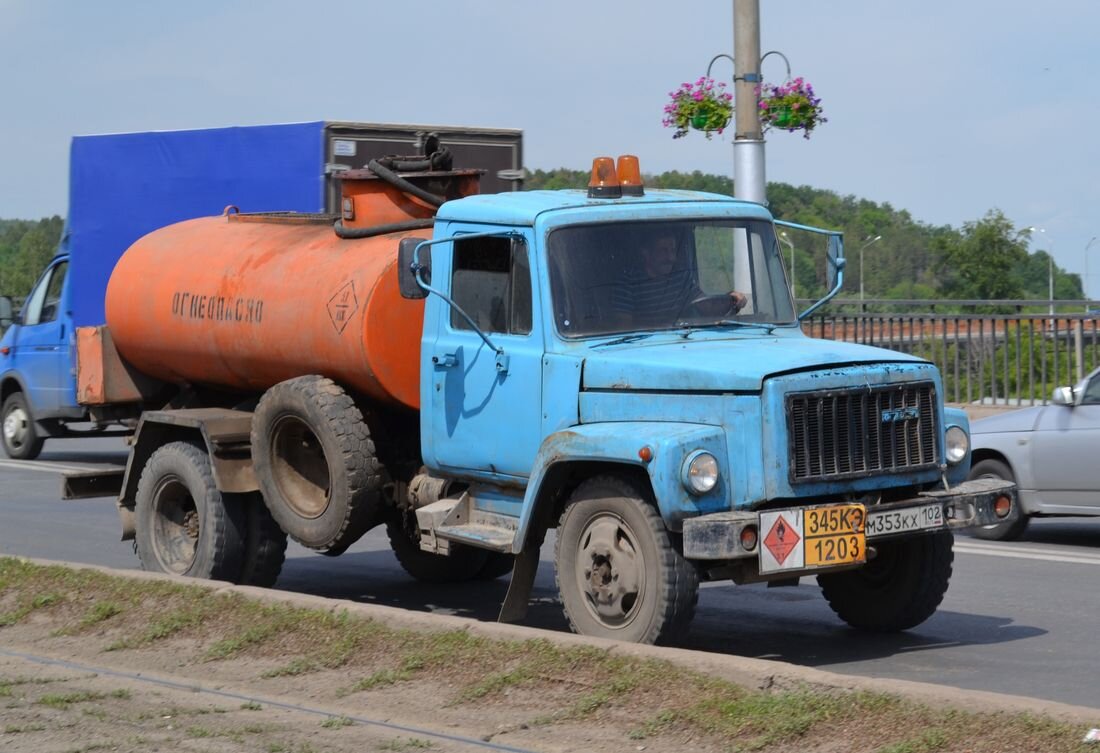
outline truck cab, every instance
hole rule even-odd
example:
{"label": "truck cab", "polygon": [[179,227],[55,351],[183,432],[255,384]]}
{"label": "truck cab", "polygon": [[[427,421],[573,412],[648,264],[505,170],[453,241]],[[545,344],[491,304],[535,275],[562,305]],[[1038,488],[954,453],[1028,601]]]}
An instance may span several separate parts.
{"label": "truck cab", "polygon": [[[421,455],[431,475],[463,482],[464,494],[416,509],[423,549],[444,552],[454,541],[518,554],[536,551],[542,529],[557,526],[558,579],[566,614],[578,631],[642,641],[666,640],[684,630],[700,577],[787,585],[817,574],[834,609],[851,624],[877,630],[905,629],[924,620],[939,605],[950,573],[950,531],[1013,514],[1009,487],[961,487],[969,469],[966,413],[943,408],[941,377],[933,365],[913,356],[865,346],[812,339],[803,334],[783,266],[773,216],[762,206],[712,194],[653,190],[611,200],[581,191],[532,192],[506,197],[467,197],[439,209],[434,240],[402,242],[426,302],[421,355]],[[830,296],[842,283],[843,255],[840,234],[819,231],[827,248]]]}

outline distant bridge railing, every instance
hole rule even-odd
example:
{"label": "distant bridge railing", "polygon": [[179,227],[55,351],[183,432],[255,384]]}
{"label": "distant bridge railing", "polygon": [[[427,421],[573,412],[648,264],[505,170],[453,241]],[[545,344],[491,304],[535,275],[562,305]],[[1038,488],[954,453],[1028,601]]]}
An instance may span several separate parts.
{"label": "distant bridge railing", "polygon": [[[863,306],[893,306],[912,309],[904,312],[844,312],[849,301],[832,302],[828,311],[803,321],[803,331],[814,337],[873,345],[918,356],[937,364],[944,381],[944,399],[949,402],[1009,406],[1047,404],[1055,387],[1076,383],[1100,364],[1100,312],[1092,301],[1055,301],[1055,314],[1049,314],[1050,301],[865,301]],[[966,308],[1003,310],[1045,308],[1047,313],[934,313],[934,309]],[[1089,313],[1064,313],[1065,308],[1089,309]]]}

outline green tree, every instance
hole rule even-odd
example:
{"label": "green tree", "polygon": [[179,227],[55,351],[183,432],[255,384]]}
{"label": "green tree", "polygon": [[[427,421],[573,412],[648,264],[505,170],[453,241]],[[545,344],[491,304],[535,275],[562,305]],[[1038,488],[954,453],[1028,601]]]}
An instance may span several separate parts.
{"label": "green tree", "polygon": [[1020,277],[1015,273],[1027,263],[1028,256],[1025,241],[1015,230],[1012,222],[999,210],[993,208],[981,220],[964,223],[961,233],[956,237],[946,236],[941,239],[940,247],[946,273],[946,284],[942,287],[949,297],[980,299],[1010,299],[1023,297],[1025,289]]}

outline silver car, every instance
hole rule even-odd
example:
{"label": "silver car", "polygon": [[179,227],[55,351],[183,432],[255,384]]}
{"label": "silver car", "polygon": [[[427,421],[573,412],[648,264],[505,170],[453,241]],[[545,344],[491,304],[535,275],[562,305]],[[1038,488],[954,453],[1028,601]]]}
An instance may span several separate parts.
{"label": "silver car", "polygon": [[974,535],[984,539],[1007,540],[1020,537],[1032,516],[1069,516],[1100,515],[1100,368],[1073,387],[1062,387],[1055,389],[1051,405],[1023,409],[976,420],[971,427],[973,457],[970,478],[1000,478],[1017,482],[1022,514],[1016,521],[975,530]]}

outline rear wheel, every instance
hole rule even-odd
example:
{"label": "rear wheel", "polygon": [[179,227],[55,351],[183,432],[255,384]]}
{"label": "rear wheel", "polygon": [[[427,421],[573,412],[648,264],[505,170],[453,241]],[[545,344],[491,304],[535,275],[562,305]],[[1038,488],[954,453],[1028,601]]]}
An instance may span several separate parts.
{"label": "rear wheel", "polygon": [[884,542],[876,545],[876,557],[858,569],[818,576],[817,580],[829,605],[837,615],[852,627],[877,632],[895,632],[912,628],[926,620],[936,611],[946,592],[952,572],[953,552],[953,536],[949,531]]}
{"label": "rear wheel", "polygon": [[449,543],[450,554],[444,555],[425,551],[420,548],[418,531],[413,512],[394,514],[387,522],[387,531],[393,552],[402,568],[415,579],[431,583],[452,583],[466,581],[479,577],[489,560],[491,552],[457,543]]}
{"label": "rear wheel", "polygon": [[242,570],[238,582],[243,585],[250,585],[270,588],[275,584],[285,560],[287,537],[269,512],[259,492],[224,496],[235,498],[235,502],[245,508],[246,518],[246,532]]}
{"label": "rear wheel", "polygon": [[367,425],[352,398],[332,380],[318,376],[305,376],[283,382],[269,389],[259,401],[252,421],[252,444],[255,467],[265,503],[282,530],[304,546],[332,555],[342,553],[377,522],[383,473]]}
{"label": "rear wheel", "polygon": [[511,554],[496,552],[489,552],[485,563],[476,575],[476,579],[487,580],[491,580],[499,578],[505,575],[509,575],[513,572],[515,561],[515,556]]}
{"label": "rear wheel", "polygon": [[41,452],[46,437],[39,436],[28,404],[23,392],[14,392],[3,403],[0,421],[4,450],[10,458],[27,460],[36,458]]}
{"label": "rear wheel", "polygon": [[[1004,541],[1017,539],[1024,533],[1029,521],[1029,516],[1022,512],[1016,520],[976,528],[970,531],[970,535],[980,539]],[[970,479],[994,479],[1015,482],[1014,475],[1007,464],[997,459],[989,458],[974,464],[968,477]]]}
{"label": "rear wheel", "polygon": [[237,581],[242,569],[245,537],[246,511],[237,499],[225,499],[216,487],[209,459],[205,451],[190,443],[176,442],[161,447],[152,454],[142,471],[137,488],[135,511],[137,553],[144,570],[200,578]]}
{"label": "rear wheel", "polygon": [[602,476],[587,480],[574,491],[559,523],[555,554],[557,583],[565,613],[574,632],[582,634],[642,643],[671,642],[687,631],[694,613],[698,592],[698,573],[674,546],[658,512],[632,483],[615,476]]}

